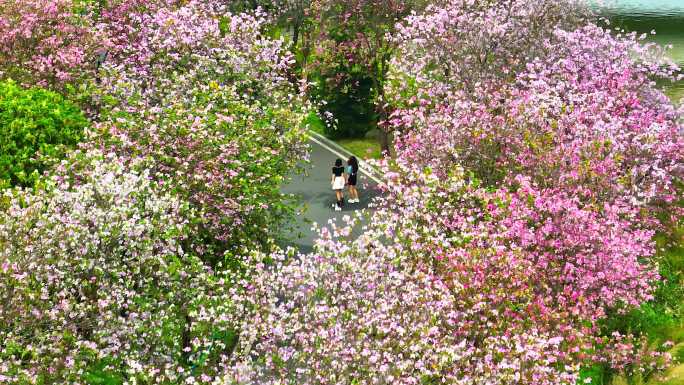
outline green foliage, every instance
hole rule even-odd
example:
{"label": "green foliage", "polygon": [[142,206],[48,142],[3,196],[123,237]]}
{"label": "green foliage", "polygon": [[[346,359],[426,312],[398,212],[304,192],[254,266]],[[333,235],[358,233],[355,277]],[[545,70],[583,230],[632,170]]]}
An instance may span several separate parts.
{"label": "green foliage", "polygon": [[313,93],[314,98],[327,102],[321,109],[321,115],[331,114],[335,122],[328,122],[324,127],[325,135],[331,138],[359,138],[364,136],[370,129],[375,127],[377,121],[372,92],[372,80],[363,74],[342,66],[338,66],[338,73],[346,72],[346,76],[340,76],[339,84],[335,79],[322,75],[318,76],[317,86]]}
{"label": "green foliage", "polygon": [[680,363],[684,363],[684,346],[680,346],[676,348],[675,347],[673,356],[676,362]]}
{"label": "green foliage", "polygon": [[12,186],[32,187],[52,160],[63,158],[68,148],[73,146],[81,140],[84,128],[88,125],[88,121],[78,107],[55,92],[37,88],[23,89],[11,80],[0,82],[0,189]]}
{"label": "green foliage", "polygon": [[311,112],[306,118],[304,122],[307,126],[308,129],[320,134],[323,135],[325,134],[325,123],[321,119],[315,112]]}
{"label": "green foliage", "polygon": [[125,381],[121,374],[111,369],[113,367],[120,364],[116,360],[106,358],[98,361],[89,367],[83,377],[87,384],[96,385],[122,385]]}
{"label": "green foliage", "polygon": [[590,367],[583,367],[580,371],[580,377],[577,384],[585,384],[585,379],[591,379],[590,385],[606,385],[610,384],[608,371],[605,366],[596,364]]}

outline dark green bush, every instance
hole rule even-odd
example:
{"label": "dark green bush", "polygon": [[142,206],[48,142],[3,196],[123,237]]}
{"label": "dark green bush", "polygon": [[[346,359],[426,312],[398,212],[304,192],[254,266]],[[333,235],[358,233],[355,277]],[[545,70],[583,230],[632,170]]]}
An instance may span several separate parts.
{"label": "dark green bush", "polygon": [[326,102],[321,108],[320,115],[325,116],[326,112],[332,114],[337,123],[333,125],[325,124],[325,135],[331,138],[356,138],[363,137],[368,131],[376,126],[377,118],[372,98],[372,81],[362,73],[351,70],[342,66],[338,66],[337,70],[332,73],[346,73],[338,79],[321,74],[317,78],[317,86],[314,91],[314,99]]}
{"label": "dark green bush", "polygon": [[48,161],[62,158],[67,150],[77,144],[82,139],[84,128],[88,125],[88,121],[78,107],[55,92],[37,88],[24,89],[11,80],[0,82],[0,188],[6,188],[10,186],[33,186],[47,166]]}

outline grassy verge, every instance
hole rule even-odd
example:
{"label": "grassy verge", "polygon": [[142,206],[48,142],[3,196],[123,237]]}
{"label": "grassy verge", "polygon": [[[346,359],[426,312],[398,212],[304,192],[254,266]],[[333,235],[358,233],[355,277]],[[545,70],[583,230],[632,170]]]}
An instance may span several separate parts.
{"label": "grassy verge", "polygon": [[[361,138],[353,138],[331,139],[334,142],[362,159],[382,159],[380,143],[374,135],[368,135],[367,137]],[[309,127],[309,129],[317,133],[325,136],[324,124],[314,112],[310,113],[305,122]]]}
{"label": "grassy verge", "polygon": [[307,117],[304,123],[307,124],[309,129],[319,134],[324,135],[325,135],[324,124],[324,123],[315,112],[311,112]]}
{"label": "grassy verge", "polygon": [[364,159],[382,159],[380,144],[376,138],[361,138],[359,139],[343,139],[335,140],[335,142],[352,153]]}

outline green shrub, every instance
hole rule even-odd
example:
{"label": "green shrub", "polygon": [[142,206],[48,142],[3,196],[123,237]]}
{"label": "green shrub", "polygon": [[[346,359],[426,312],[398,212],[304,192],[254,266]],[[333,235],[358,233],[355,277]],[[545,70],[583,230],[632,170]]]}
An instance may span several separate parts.
{"label": "green shrub", "polygon": [[48,160],[62,158],[68,148],[73,146],[81,140],[84,128],[88,125],[88,121],[78,107],[58,94],[51,91],[36,88],[24,89],[11,80],[0,82],[0,189],[12,186],[32,186],[46,168]]}
{"label": "green shrub", "polygon": [[312,111],[307,116],[304,121],[304,125],[305,123],[310,131],[311,130],[319,134],[324,135],[325,133],[325,122],[320,118],[316,112]]}
{"label": "green shrub", "polygon": [[317,86],[313,92],[315,99],[325,102],[320,111],[322,117],[331,113],[337,124],[327,123],[324,127],[325,135],[331,138],[362,138],[371,129],[377,126],[377,118],[372,98],[372,80],[360,73],[355,72],[343,66],[338,66],[336,72],[344,72],[345,76],[338,80],[322,74],[318,76]]}
{"label": "green shrub", "polygon": [[[580,373],[580,377],[577,383],[578,385],[582,384],[599,385],[606,385],[610,383],[610,371],[604,365],[596,364],[592,366],[588,366],[581,368]],[[590,382],[586,382],[588,378],[592,380]]]}

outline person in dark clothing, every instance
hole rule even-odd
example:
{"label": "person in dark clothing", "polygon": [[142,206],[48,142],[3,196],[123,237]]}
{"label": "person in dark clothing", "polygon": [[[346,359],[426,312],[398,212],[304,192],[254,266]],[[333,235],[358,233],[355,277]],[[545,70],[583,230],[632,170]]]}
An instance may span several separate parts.
{"label": "person in dark clothing", "polygon": [[346,171],[348,175],[347,182],[349,189],[349,195],[350,197],[348,201],[350,203],[358,203],[359,201],[358,191],[356,187],[357,183],[357,176],[359,169],[358,161],[355,156],[351,156],[347,162],[347,169]]}
{"label": "person in dark clothing", "polygon": [[344,187],[346,183],[346,176],[345,169],[342,164],[342,159],[337,158],[332,169],[332,176],[331,180],[332,188],[335,192],[337,201],[335,205],[335,210],[340,212],[344,197],[343,193]]}

